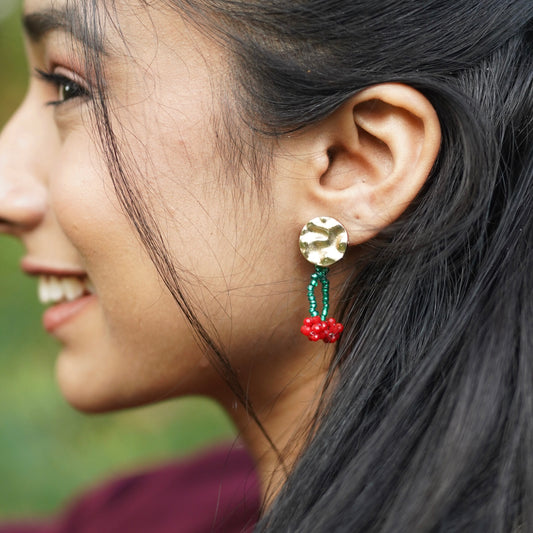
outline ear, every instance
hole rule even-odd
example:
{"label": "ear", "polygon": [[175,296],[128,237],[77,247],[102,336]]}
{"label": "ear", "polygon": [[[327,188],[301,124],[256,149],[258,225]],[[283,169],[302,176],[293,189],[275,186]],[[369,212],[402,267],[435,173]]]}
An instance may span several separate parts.
{"label": "ear", "polygon": [[300,225],[317,216],[331,216],[339,220],[348,230],[351,245],[359,244],[371,238],[401,215],[426,182],[438,154],[441,140],[440,124],[433,106],[420,92],[406,85],[391,83],[372,86],[354,96],[323,121],[299,135],[286,139],[286,148],[294,163],[285,168],[294,176],[306,179],[293,179],[290,187],[299,191],[289,191],[290,197],[299,199],[291,207],[293,215],[298,217]]}

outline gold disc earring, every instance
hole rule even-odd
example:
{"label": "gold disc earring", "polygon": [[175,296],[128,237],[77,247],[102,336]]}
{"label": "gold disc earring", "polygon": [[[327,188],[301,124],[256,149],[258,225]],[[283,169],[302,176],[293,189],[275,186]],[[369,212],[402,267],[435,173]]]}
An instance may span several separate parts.
{"label": "gold disc earring", "polygon": [[[348,234],[342,223],[331,217],[321,216],[312,219],[304,226],[300,234],[299,241],[300,250],[305,259],[315,265],[315,271],[312,275],[307,290],[310,317],[305,318],[300,331],[312,341],[322,340],[326,343],[336,343],[344,327],[332,317],[327,318],[329,307],[329,282],[327,278],[327,274],[331,265],[342,259],[347,249],[348,243]],[[322,312],[318,312],[316,298],[314,292],[320,281],[322,292]]]}

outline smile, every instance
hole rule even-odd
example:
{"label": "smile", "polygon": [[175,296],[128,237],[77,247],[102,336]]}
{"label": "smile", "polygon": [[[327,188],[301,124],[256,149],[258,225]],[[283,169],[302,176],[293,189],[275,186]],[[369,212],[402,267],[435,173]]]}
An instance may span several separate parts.
{"label": "smile", "polygon": [[39,278],[38,289],[38,293],[39,301],[43,304],[57,304],[65,302],[73,302],[81,297],[95,293],[95,289],[89,278],[82,278],[70,276],[66,277],[50,276],[41,275]]}
{"label": "smile", "polygon": [[87,308],[89,303],[97,301],[95,287],[85,271],[75,266],[62,265],[54,264],[48,260],[25,257],[21,264],[22,270],[31,276],[38,278],[38,298],[41,303],[49,306],[43,315],[43,325],[47,332],[52,333],[81,314],[83,310]]}
{"label": "smile", "polygon": [[41,303],[50,305],[45,312],[43,316],[43,325],[46,331],[50,333],[55,333],[59,328],[68,323],[82,312],[90,302],[95,301],[96,297],[94,285],[87,276],[74,275],[44,274],[39,274],[38,291],[38,296]]}

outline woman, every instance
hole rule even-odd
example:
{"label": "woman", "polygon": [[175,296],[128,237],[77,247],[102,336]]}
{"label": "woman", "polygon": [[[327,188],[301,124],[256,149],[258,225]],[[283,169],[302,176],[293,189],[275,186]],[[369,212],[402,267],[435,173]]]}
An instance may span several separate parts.
{"label": "woman", "polygon": [[[27,98],[2,134],[0,150],[1,229],[21,237],[28,250],[22,268],[40,278],[41,299],[53,305],[44,313],[44,326],[63,343],[57,362],[57,379],[67,400],[83,411],[107,411],[192,393],[210,395],[227,408],[256,462],[265,500],[257,531],[533,531],[532,272],[533,6],[530,0],[324,1],[259,1],[25,0],[25,30],[33,75]],[[327,315],[312,298],[321,275],[306,290],[313,268],[297,251],[300,227],[319,215],[339,220],[350,238],[346,256],[330,269],[330,314],[345,326],[337,343],[310,342],[298,332],[306,313]]]}

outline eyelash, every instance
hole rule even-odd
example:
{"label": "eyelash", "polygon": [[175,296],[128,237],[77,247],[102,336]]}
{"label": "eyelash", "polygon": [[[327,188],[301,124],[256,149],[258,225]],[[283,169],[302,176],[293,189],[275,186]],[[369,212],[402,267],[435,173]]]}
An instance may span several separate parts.
{"label": "eyelash", "polygon": [[63,75],[50,72],[46,72],[39,69],[35,69],[39,78],[49,84],[55,86],[59,93],[62,87],[67,87],[69,86],[74,89],[73,94],[69,97],[48,102],[47,105],[52,106],[59,106],[75,98],[86,98],[91,96],[88,90],[77,82]]}

